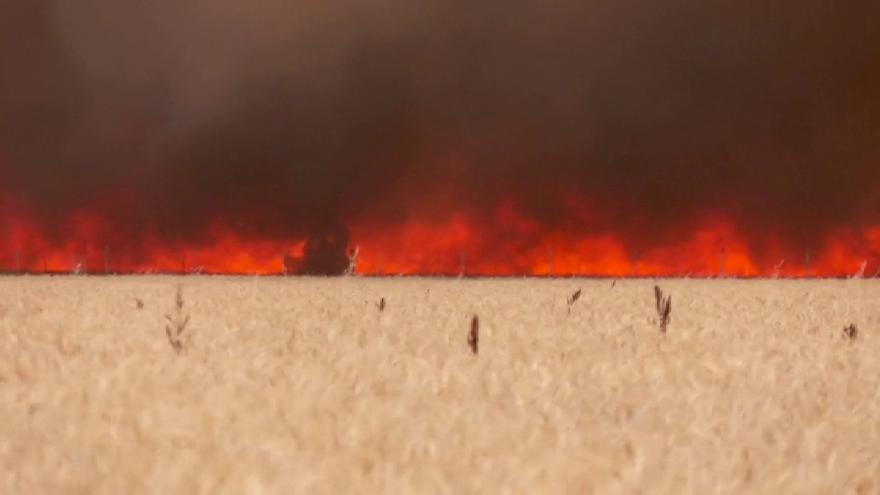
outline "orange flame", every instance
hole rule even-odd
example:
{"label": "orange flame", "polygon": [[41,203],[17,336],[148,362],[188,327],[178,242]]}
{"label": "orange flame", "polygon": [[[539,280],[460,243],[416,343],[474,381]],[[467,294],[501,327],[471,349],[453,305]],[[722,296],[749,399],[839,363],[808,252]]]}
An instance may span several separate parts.
{"label": "orange flame", "polygon": [[[540,224],[519,214],[508,204],[495,210],[492,222],[478,222],[463,213],[452,214],[442,221],[411,220],[395,225],[373,225],[366,221],[352,222],[350,246],[360,248],[356,272],[363,275],[413,275],[417,274],[503,276],[594,276],[627,277],[671,276],[796,277],[875,276],[880,268],[880,226],[833,232],[814,253],[799,252],[778,239],[754,239],[737,229],[732,222],[717,218],[704,222],[679,239],[632,253],[624,239],[611,232],[581,233],[544,230]],[[80,211],[65,218],[63,232],[49,232],[19,204],[8,201],[0,205],[0,272],[69,273],[76,271],[92,273],[151,273],[282,274],[285,270],[285,259],[302,259],[307,238],[245,238],[220,221],[216,222],[194,241],[168,239],[155,230],[140,234],[137,239],[118,239],[111,222],[95,211]],[[759,252],[753,246],[764,246]]]}

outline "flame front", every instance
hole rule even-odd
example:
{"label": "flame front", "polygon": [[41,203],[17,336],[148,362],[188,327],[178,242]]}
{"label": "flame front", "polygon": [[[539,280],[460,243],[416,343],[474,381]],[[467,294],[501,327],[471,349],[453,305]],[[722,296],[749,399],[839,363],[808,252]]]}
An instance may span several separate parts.
{"label": "flame front", "polygon": [[[719,217],[704,220],[670,242],[633,242],[625,236],[608,230],[595,232],[546,229],[509,206],[497,208],[488,221],[459,213],[449,214],[445,219],[413,220],[398,224],[375,224],[362,220],[347,226],[350,232],[347,248],[360,248],[354,271],[360,275],[579,276],[626,277],[684,276],[699,277],[808,277],[875,276],[880,269],[880,226],[834,232],[815,248],[787,245],[778,239],[760,238],[739,230],[734,223]],[[98,211],[82,212],[63,218],[64,232],[50,231],[20,207],[4,206],[2,217],[4,228],[0,234],[0,269],[8,273],[85,273],[100,274],[189,273],[259,275],[283,274],[302,260],[310,239],[304,236],[263,238],[243,236],[221,221],[214,222],[194,240],[166,237],[157,229],[146,229],[134,238],[119,237],[117,228]]]}
{"label": "flame front", "polygon": [[[210,1],[149,2],[29,0],[5,2],[0,22],[0,269],[9,272],[331,274],[353,270],[362,274],[673,276],[872,276],[877,270],[880,238],[880,2],[777,1],[761,2],[619,0],[611,2],[452,2],[440,0],[369,2]],[[356,264],[346,255],[359,246]]]}

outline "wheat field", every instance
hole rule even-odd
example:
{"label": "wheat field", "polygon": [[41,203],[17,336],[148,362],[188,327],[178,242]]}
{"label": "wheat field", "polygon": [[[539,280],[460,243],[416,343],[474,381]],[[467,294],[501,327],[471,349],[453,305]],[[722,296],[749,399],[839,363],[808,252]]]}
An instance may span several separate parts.
{"label": "wheat field", "polygon": [[[880,283],[870,280],[817,281],[505,279],[472,280],[432,279],[169,277],[3,277],[0,288],[0,494],[91,493],[481,493],[693,493],[880,493]],[[672,296],[672,317],[666,337],[659,333],[653,290],[655,283]],[[479,315],[479,355],[467,346],[471,317]],[[165,327],[181,325],[188,318],[175,353]],[[859,326],[856,340],[843,339],[842,328],[851,323]],[[179,285],[184,303],[178,314],[175,299]],[[578,288],[583,294],[569,307],[567,301]]]}

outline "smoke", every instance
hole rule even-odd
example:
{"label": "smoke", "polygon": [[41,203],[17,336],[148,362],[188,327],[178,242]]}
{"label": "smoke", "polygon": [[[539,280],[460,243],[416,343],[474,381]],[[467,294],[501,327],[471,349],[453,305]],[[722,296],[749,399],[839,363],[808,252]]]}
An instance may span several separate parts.
{"label": "smoke", "polygon": [[[467,2],[386,0],[369,2],[186,0],[169,3],[108,0],[0,0],[0,194],[24,199],[50,232],[57,232],[68,213],[102,204],[117,236],[135,240],[150,228],[174,239],[197,241],[218,221],[251,238],[310,238],[304,271],[333,272],[343,262],[351,221],[383,226],[414,220],[430,222],[458,211],[490,222],[487,212],[507,201],[548,230],[615,234],[637,251],[676,236],[712,214],[728,218],[758,239],[769,234],[805,250],[836,230],[880,223],[880,6],[868,2],[782,1],[766,5],[710,0],[661,3],[644,0]],[[571,208],[572,196],[590,207],[589,215]]]}

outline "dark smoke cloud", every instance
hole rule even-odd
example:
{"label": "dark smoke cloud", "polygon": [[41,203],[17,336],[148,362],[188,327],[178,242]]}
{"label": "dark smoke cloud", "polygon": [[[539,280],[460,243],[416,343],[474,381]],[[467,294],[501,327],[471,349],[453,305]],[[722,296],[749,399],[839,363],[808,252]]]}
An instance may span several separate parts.
{"label": "dark smoke cloud", "polygon": [[[0,0],[0,176],[2,193],[26,198],[48,225],[62,221],[64,213],[116,197],[130,197],[111,219],[130,239],[149,227],[178,240],[197,240],[212,221],[221,220],[245,235],[279,238],[301,235],[313,238],[308,258],[323,267],[344,263],[345,225],[354,219],[389,225],[413,217],[430,220],[460,209],[477,216],[512,197],[522,211],[555,230],[616,232],[637,250],[679,234],[708,214],[723,214],[756,234],[775,233],[799,248],[814,245],[832,229],[880,222],[880,8],[876,2],[780,1],[764,5],[716,0],[661,2],[643,0],[467,2],[449,1],[306,2],[225,0],[183,0],[171,3],[106,0]],[[563,202],[570,193],[587,199],[598,211],[587,224]]]}

